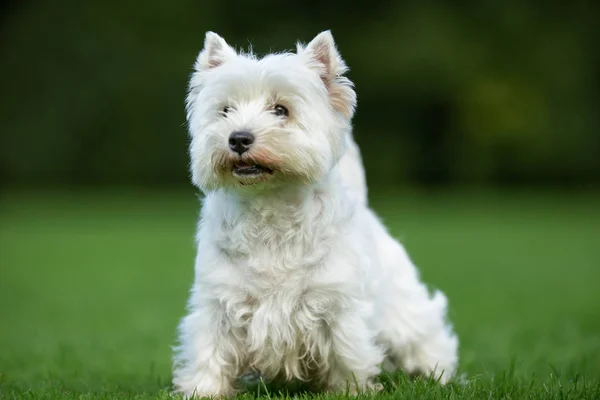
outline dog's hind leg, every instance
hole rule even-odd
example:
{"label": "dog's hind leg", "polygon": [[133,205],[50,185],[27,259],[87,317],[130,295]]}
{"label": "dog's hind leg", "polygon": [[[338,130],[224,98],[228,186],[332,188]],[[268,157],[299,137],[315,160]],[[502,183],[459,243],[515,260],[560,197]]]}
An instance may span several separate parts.
{"label": "dog's hind leg", "polygon": [[431,296],[423,284],[416,280],[408,285],[397,285],[390,292],[396,294],[388,296],[380,310],[380,324],[378,341],[386,346],[388,356],[385,363],[386,369],[402,369],[409,375],[421,374],[430,375],[435,379],[439,379],[441,383],[446,383],[453,375],[456,370],[458,341],[451,328],[446,321],[447,300],[444,294],[440,292],[436,292]]}

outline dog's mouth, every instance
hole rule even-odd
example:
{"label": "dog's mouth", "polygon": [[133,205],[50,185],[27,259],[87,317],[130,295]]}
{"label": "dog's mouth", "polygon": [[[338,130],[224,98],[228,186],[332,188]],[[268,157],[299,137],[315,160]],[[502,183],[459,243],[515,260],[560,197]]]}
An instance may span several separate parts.
{"label": "dog's mouth", "polygon": [[235,176],[242,177],[252,177],[261,175],[266,174],[273,174],[274,171],[272,169],[262,166],[258,164],[253,164],[241,161],[234,164],[232,171]]}

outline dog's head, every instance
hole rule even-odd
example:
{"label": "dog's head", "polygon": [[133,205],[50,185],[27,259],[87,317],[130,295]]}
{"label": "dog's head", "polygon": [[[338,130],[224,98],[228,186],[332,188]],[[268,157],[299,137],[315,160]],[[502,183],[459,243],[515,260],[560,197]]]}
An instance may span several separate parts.
{"label": "dog's head", "polygon": [[356,103],[356,95],[349,80],[342,75],[348,70],[337,50],[331,33],[327,31],[318,35],[306,46],[297,44],[297,53],[271,54],[259,59],[251,54],[238,53],[213,31],[206,34],[204,48],[198,56],[190,82],[190,89],[187,100],[187,116],[191,138],[190,152],[193,183],[206,193],[216,189],[241,190],[259,190],[278,187],[287,184],[304,184],[318,182],[332,169],[344,152],[345,137],[350,129],[350,123]]}

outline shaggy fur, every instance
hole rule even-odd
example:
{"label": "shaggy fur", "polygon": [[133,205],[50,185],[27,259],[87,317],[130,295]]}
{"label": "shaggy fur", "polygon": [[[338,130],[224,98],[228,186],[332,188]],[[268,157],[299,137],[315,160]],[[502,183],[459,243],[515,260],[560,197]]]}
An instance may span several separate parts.
{"label": "shaggy fur", "polygon": [[[187,102],[192,180],[205,194],[197,235],[198,250],[188,312],[179,325],[179,345],[176,349],[173,382],[176,391],[188,396],[231,396],[239,391],[238,378],[254,371],[265,379],[283,382],[306,381],[319,390],[363,390],[372,386],[372,379],[384,369],[436,375],[444,383],[455,373],[458,342],[446,320],[447,299],[440,291],[430,295],[403,247],[391,237],[367,204],[367,192],[359,149],[352,138],[351,121],[357,100],[351,82],[343,75],[348,69],[337,51],[330,31],[322,32],[305,47],[299,44],[296,53],[272,54],[259,59],[255,55],[238,53],[214,32],[207,33],[203,49],[196,62]],[[231,150],[228,143],[231,132],[248,131],[256,137],[249,150],[241,155]],[[256,165],[270,169],[252,175],[235,173],[238,166]],[[278,105],[287,108],[288,114],[277,113]]]}

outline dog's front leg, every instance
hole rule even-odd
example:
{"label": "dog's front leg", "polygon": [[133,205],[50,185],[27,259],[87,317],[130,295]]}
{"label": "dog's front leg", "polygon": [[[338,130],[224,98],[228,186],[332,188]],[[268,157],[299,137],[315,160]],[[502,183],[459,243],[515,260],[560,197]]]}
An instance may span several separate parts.
{"label": "dog's front leg", "polygon": [[240,349],[234,331],[230,328],[224,312],[219,304],[213,304],[194,309],[182,320],[179,329],[179,344],[175,357],[175,365],[173,375],[173,383],[175,392],[183,394],[186,398],[193,397],[227,397],[236,394],[235,380],[239,371]]}
{"label": "dog's front leg", "polygon": [[329,390],[339,392],[349,391],[355,393],[378,388],[371,380],[380,373],[380,366],[384,358],[384,352],[382,348],[376,345],[373,337],[361,315],[350,312],[343,315],[331,326],[332,342],[334,357],[332,368],[329,375]]}

